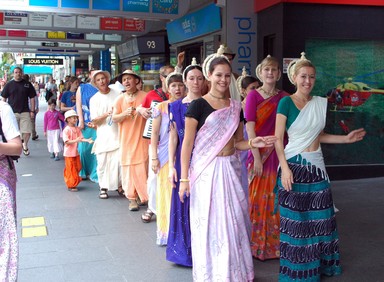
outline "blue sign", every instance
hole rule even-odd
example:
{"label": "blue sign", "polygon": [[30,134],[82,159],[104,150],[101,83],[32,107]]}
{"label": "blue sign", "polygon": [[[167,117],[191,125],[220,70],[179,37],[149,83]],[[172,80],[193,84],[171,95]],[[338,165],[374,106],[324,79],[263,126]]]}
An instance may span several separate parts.
{"label": "blue sign", "polygon": [[[149,11],[150,1],[148,0],[124,0],[123,3],[123,11],[130,12],[144,12],[148,13]],[[116,2],[118,2],[117,0]]]}
{"label": "blue sign", "polygon": [[90,7],[89,0],[62,0],[61,3],[61,7],[64,8],[80,8],[89,9]]}
{"label": "blue sign", "polygon": [[67,32],[66,34],[66,38],[69,39],[84,40],[85,38],[85,34],[83,33],[73,33]]}
{"label": "blue sign", "polygon": [[34,6],[51,7],[57,7],[58,5],[58,0],[30,0],[29,3],[30,6]]}
{"label": "blue sign", "polygon": [[112,10],[119,11],[120,9],[120,1],[101,0],[93,0],[92,3],[92,7],[93,9],[104,10]]}
{"label": "blue sign", "polygon": [[178,14],[178,6],[179,1],[177,0],[153,0],[153,4],[152,11],[153,13],[168,14]]}
{"label": "blue sign", "polygon": [[221,23],[220,8],[215,5],[216,4],[211,4],[204,8],[193,13],[188,14],[182,17],[171,22],[167,23],[167,30],[168,40],[170,44],[184,41],[217,31],[221,29]]}

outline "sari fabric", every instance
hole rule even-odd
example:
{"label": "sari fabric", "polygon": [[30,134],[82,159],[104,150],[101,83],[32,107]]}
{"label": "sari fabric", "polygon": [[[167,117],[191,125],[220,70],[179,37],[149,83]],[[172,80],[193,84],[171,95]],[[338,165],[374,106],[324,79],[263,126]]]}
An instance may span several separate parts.
{"label": "sari fabric", "polygon": [[[13,162],[8,160],[6,156],[2,155],[0,158],[0,232],[0,281],[17,281],[18,259],[18,243],[16,225],[16,173]],[[12,165],[12,169],[10,168],[10,164]]]}
{"label": "sari fabric", "polygon": [[[80,142],[78,145],[78,149],[82,166],[79,173],[80,177],[84,179],[88,177],[93,182],[98,183],[97,168],[97,160],[96,155],[92,154],[92,150],[93,144],[86,142]],[[84,129],[82,130],[83,136],[85,139],[92,138],[94,141],[96,138],[96,130],[87,126],[88,123],[91,122],[90,109],[90,100],[99,90],[92,85],[93,84],[88,83],[79,85],[81,89],[81,99],[82,109],[84,121]]]}
{"label": "sari fabric", "polygon": [[[252,255],[261,260],[279,258],[279,214],[274,212],[274,203],[275,197],[274,188],[276,184],[277,170],[279,163],[274,147],[259,149],[263,165],[263,171],[262,176],[258,177],[254,175],[254,162],[252,153],[249,151],[249,162],[248,166],[249,172],[249,203],[251,223],[251,243]],[[265,99],[255,90],[257,104],[252,107],[256,110],[256,115],[255,128],[256,136],[261,136],[274,135],[277,106],[281,98],[289,94],[281,90],[277,95]]]}
{"label": "sari fabric", "polygon": [[[176,187],[172,191],[169,232],[166,253],[166,259],[177,264],[188,266],[192,266],[191,238],[190,221],[190,200],[188,197],[184,199],[184,203],[181,203],[178,192],[179,192],[179,182],[176,182]],[[177,100],[169,105],[170,120],[176,123],[178,138],[178,142],[175,157],[175,168],[179,177],[181,173],[181,162],[180,158],[181,152],[181,146],[184,138],[185,120],[185,114],[190,103],[182,103],[182,100]]]}
{"label": "sari fabric", "polygon": [[289,167],[293,174],[294,181],[291,192],[285,191],[281,183],[281,173],[279,169],[277,182],[278,198],[280,213],[280,268],[279,281],[320,281],[321,275],[331,276],[341,274],[338,232],[337,232],[333,201],[328,178],[325,168],[322,152],[320,146],[317,151],[303,152],[303,147],[298,140],[305,142],[309,138],[317,137],[325,126],[325,122],[327,102],[326,98],[314,97],[302,110],[288,131],[289,141],[285,151]]}
{"label": "sari fabric", "polygon": [[160,163],[160,169],[157,174],[156,199],[156,213],[157,235],[156,243],[159,245],[166,245],[168,238],[170,212],[172,189],[168,179],[169,168],[168,161],[169,126],[168,101],[160,103],[156,108],[153,109],[153,117],[155,118],[161,115],[161,121],[159,133],[159,139],[157,155]]}
{"label": "sari fabric", "polygon": [[190,183],[191,187],[190,196],[190,211],[193,258],[193,281],[253,281],[254,275],[253,261],[250,247],[249,226],[249,219],[247,205],[247,197],[241,183],[241,165],[236,155],[221,157],[217,156],[231,138],[238,127],[241,106],[239,102],[232,100],[230,107],[218,110],[210,114],[196,136],[195,145],[190,168]]}

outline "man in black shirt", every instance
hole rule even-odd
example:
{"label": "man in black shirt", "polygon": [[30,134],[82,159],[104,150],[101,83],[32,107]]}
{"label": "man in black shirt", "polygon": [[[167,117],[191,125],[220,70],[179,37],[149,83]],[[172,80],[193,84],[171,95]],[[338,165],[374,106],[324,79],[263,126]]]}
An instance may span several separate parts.
{"label": "man in black shirt", "polygon": [[1,94],[3,100],[7,102],[11,107],[16,117],[22,137],[23,143],[23,152],[27,157],[30,153],[28,147],[28,142],[30,138],[32,131],[32,125],[31,118],[34,118],[35,112],[30,110],[29,103],[30,102],[31,109],[35,109],[35,100],[33,99],[36,95],[36,92],[33,86],[30,82],[23,80],[22,75],[23,75],[21,67],[16,67],[13,71],[14,78],[6,84]]}

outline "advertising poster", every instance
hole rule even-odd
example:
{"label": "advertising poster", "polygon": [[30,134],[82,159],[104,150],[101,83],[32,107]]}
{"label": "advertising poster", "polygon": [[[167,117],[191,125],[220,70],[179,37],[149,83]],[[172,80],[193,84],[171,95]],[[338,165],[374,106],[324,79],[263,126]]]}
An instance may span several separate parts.
{"label": "advertising poster", "polygon": [[166,0],[168,1],[160,0],[153,0],[152,7],[152,11],[153,13],[168,14],[178,14],[179,2],[178,0]]}
{"label": "advertising poster", "polygon": [[322,148],[327,165],[370,164],[384,164],[384,41],[333,40],[308,40],[306,44],[306,56],[316,67],[316,84],[312,94],[328,98],[327,124],[325,132],[333,134],[346,134],[352,130],[363,127],[367,132],[365,139],[361,142],[353,144],[331,145],[323,144]]}

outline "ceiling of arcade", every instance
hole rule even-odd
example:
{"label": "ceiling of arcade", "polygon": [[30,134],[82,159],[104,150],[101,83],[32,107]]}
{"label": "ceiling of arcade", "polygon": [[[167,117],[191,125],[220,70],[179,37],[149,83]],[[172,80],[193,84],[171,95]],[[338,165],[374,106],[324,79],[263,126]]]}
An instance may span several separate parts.
{"label": "ceiling of arcade", "polygon": [[[73,3],[77,1],[69,0],[8,0],[9,4],[2,5],[0,12],[0,52],[37,53],[72,55],[87,55],[97,51],[108,49],[112,45],[118,45],[127,41],[130,37],[138,36],[157,31],[164,30],[167,22],[180,17],[189,12],[213,1],[200,0],[166,1],[179,3],[177,12],[168,12],[172,10],[155,11],[156,4],[163,2],[158,0],[125,1],[121,0],[120,4],[116,4],[116,9],[103,10],[103,7],[86,9],[82,8],[70,9],[61,7],[65,1]],[[133,12],[125,5],[134,5],[140,3],[146,2],[149,6],[148,11],[144,12]],[[115,3],[120,2],[115,0],[82,0],[78,2],[90,1],[89,7],[97,7],[97,2],[104,4],[108,2]],[[56,8],[30,5],[34,3],[40,6],[43,1],[47,3],[58,3]]]}

